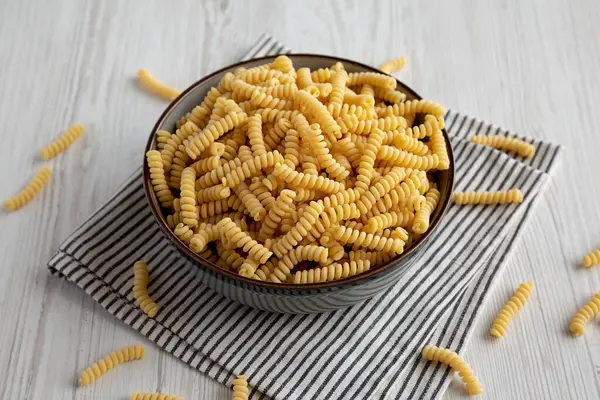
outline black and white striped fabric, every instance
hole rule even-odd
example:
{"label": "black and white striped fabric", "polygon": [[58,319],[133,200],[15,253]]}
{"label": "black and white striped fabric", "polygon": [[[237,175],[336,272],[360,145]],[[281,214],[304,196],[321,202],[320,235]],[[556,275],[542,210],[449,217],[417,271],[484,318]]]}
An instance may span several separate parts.
{"label": "black and white striped fabric", "polygon": [[[507,260],[549,182],[559,159],[560,146],[528,139],[536,148],[535,158],[525,161],[517,160],[499,151],[470,143],[466,138],[474,134],[516,136],[498,127],[450,110],[446,119],[456,158],[456,190],[498,190],[520,187],[524,195],[525,202],[518,206],[486,207],[451,207],[426,254],[407,272],[400,282],[382,295],[348,309],[318,315],[281,315],[250,309],[226,299],[199,284],[193,268],[172,250],[154,222],[144,196],[141,170],[137,171],[106,204],[64,242],[49,263],[49,270],[82,288],[108,311],[189,365],[228,385],[236,374],[248,375],[254,398],[293,399],[367,399],[440,398],[449,382],[449,369],[422,361],[419,355],[424,344],[432,343],[464,352],[479,313],[490,291],[501,276]],[[144,260],[150,267],[150,292],[162,309],[154,319],[149,318],[136,306],[131,294],[132,266],[136,260]],[[266,55],[290,52],[287,48],[265,34],[243,59]]]}

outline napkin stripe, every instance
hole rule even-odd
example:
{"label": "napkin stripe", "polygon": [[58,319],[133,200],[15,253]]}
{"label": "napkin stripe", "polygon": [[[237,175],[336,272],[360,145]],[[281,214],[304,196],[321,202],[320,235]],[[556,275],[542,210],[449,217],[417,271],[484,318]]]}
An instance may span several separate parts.
{"label": "napkin stripe", "polygon": [[[350,309],[324,314],[299,316],[271,314],[249,309],[220,297],[195,279],[195,270],[180,258],[155,223],[146,203],[140,170],[120,188],[118,195],[107,202],[83,225],[60,246],[58,254],[48,263],[52,271],[63,275],[80,286],[109,311],[182,360],[224,383],[229,382],[233,373],[246,373],[250,378],[253,398],[271,396],[278,398],[331,398],[337,389],[354,397],[369,396],[375,393],[400,397],[404,395],[407,382],[417,379],[410,396],[420,392],[423,396],[435,387],[434,396],[442,392],[447,382],[447,372],[429,368],[415,356],[424,341],[435,335],[439,343],[458,341],[458,352],[463,347],[493,280],[499,272],[548,180],[546,174],[555,164],[558,148],[551,144],[524,138],[534,145],[538,154],[532,160],[516,161],[498,150],[469,143],[465,138],[473,134],[500,134],[511,137],[519,136],[499,128],[451,110],[446,114],[447,130],[452,139],[457,165],[457,188],[496,188],[498,183],[508,180],[521,183],[527,201],[519,209],[509,206],[486,211],[485,207],[452,207],[419,263],[409,267],[401,281],[385,293]],[[131,294],[131,264],[140,257],[151,265],[150,293],[162,307],[155,319],[150,319],[137,308]],[[291,51],[266,34],[244,55],[244,59]],[[403,387],[398,391],[395,384],[400,373],[405,375]],[[348,330],[357,336],[351,346],[346,341]],[[463,310],[458,322],[450,316],[459,309]],[[458,228],[465,234],[459,238],[450,237]],[[519,218],[523,215],[512,235],[507,233]],[[489,176],[479,170],[493,167]],[[283,359],[277,355],[277,349],[285,351]],[[488,259],[478,266],[477,260]],[[552,148],[555,156],[548,157]]]}

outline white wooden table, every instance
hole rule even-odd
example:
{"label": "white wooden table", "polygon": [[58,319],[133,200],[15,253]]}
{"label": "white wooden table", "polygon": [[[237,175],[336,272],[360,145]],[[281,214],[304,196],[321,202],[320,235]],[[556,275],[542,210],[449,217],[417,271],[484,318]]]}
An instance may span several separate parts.
{"label": "white wooden table", "polygon": [[[0,162],[0,200],[15,193],[43,164],[35,158],[41,146],[74,123],[82,123],[88,128],[87,135],[68,152],[50,163],[56,175],[40,197],[21,211],[0,216],[0,399],[61,398],[125,399],[133,390],[161,391],[195,399],[228,399],[231,391],[171,357],[107,313],[79,289],[48,275],[45,263],[63,239],[91,214],[139,164],[147,134],[166,103],[141,91],[135,83],[136,70],[144,66],[166,82],[182,89],[207,73],[236,60],[265,29],[295,50],[339,55],[375,65],[392,56],[407,55],[409,67],[398,75],[425,97],[529,135],[561,143],[568,148],[563,165],[524,236],[509,269],[487,306],[466,355],[485,386],[485,399],[600,399],[600,323],[590,323],[583,338],[574,339],[566,332],[570,318],[600,287],[600,267],[588,270],[577,267],[583,255],[600,245],[600,152],[600,79],[600,7],[597,0],[495,1],[378,1],[376,8],[366,1],[244,2],[222,1],[72,0],[59,2],[0,0],[0,120],[2,124]],[[91,362],[112,349],[138,341],[148,345],[147,359],[126,371],[122,370],[86,389],[76,388],[76,375]],[[537,285],[532,299],[506,339],[494,345],[487,338],[487,330],[496,312],[520,282],[531,279]],[[463,390],[453,382],[445,398],[462,398]]]}

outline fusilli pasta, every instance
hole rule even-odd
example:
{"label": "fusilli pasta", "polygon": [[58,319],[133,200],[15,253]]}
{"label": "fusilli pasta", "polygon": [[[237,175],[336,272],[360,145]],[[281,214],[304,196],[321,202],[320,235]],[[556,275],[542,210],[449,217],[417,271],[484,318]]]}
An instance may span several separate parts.
{"label": "fusilli pasta", "polygon": [[508,191],[486,192],[454,192],[454,202],[458,205],[485,205],[508,204],[520,204],[523,200],[522,192],[518,189],[513,189]]}
{"label": "fusilli pasta", "polygon": [[[76,140],[83,135],[84,131],[84,127],[81,125],[73,125],[67,132],[57,139],[41,150],[41,156],[42,160],[47,161],[54,157],[63,152]],[[158,137],[162,137],[159,134]]]}
{"label": "fusilli pasta", "polygon": [[86,386],[98,379],[108,371],[112,369],[118,365],[128,361],[138,360],[144,358],[144,348],[140,345],[132,345],[132,346],[119,349],[111,353],[82,372],[79,381],[80,386]]}
{"label": "fusilli pasta", "polygon": [[570,331],[576,336],[580,336],[584,334],[585,327],[587,323],[593,319],[600,311],[600,292],[597,292],[588,303],[581,308],[579,310],[575,315],[572,320],[569,327]]}
{"label": "fusilli pasta", "polygon": [[490,330],[490,335],[497,337],[502,337],[506,335],[509,324],[516,314],[524,305],[534,287],[533,282],[521,283],[511,299],[501,310],[493,324]]}
{"label": "fusilli pasta", "polygon": [[149,317],[154,318],[157,313],[159,308],[149,295],[147,286],[149,277],[147,265],[143,261],[138,261],[133,265],[134,275],[133,286],[132,293],[136,303]]}
{"label": "fusilli pasta", "polygon": [[451,350],[437,347],[432,345],[426,345],[422,352],[423,359],[431,361],[436,361],[445,364],[449,366],[458,373],[466,387],[467,390],[470,395],[476,395],[483,392],[483,387],[474,374],[469,364],[465,362],[463,358],[455,352]]}
{"label": "fusilli pasta", "polygon": [[[9,211],[13,211],[22,207],[31,201],[41,190],[47,183],[52,175],[52,171],[47,167],[42,167],[25,188],[16,195],[10,198],[4,202],[4,208]],[[165,195],[161,190],[161,195],[157,194],[158,197],[165,200]],[[172,202],[172,196],[171,198],[171,204]],[[156,186],[154,186],[156,191]]]}

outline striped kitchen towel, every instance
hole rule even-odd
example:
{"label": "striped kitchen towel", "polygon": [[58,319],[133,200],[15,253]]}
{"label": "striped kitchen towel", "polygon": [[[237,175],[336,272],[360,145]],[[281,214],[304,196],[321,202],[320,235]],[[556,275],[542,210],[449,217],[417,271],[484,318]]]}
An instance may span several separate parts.
{"label": "striped kitchen towel", "polygon": [[[397,284],[373,299],[344,310],[315,315],[281,315],[250,309],[220,296],[202,285],[195,276],[195,269],[173,250],[155,223],[144,196],[141,170],[137,171],[108,202],[64,242],[48,264],[51,271],[82,288],[108,311],[189,365],[228,385],[236,374],[248,375],[254,398],[293,399],[371,399],[440,398],[451,378],[447,368],[420,360],[420,351],[427,342],[464,352],[483,303],[500,277],[508,259],[545,189],[559,160],[560,146],[529,139],[537,150],[532,160],[519,160],[494,149],[470,143],[466,138],[472,134],[517,136],[498,127],[450,110],[445,119],[456,157],[456,190],[497,190],[518,187],[524,193],[525,202],[518,206],[482,207],[463,207],[451,206],[425,254],[411,267]],[[136,260],[145,260],[150,267],[150,293],[162,308],[154,319],[149,318],[137,307],[131,294],[132,266]],[[263,36],[243,58],[290,52],[287,48],[268,36]]]}

